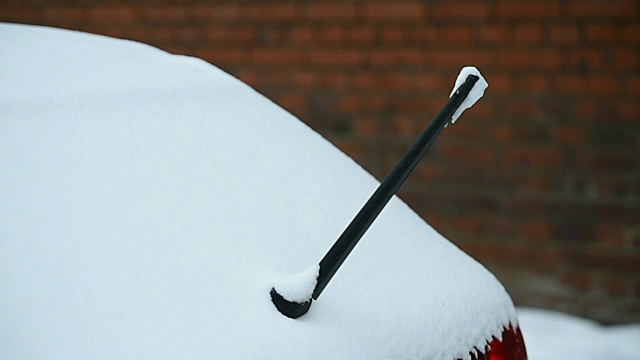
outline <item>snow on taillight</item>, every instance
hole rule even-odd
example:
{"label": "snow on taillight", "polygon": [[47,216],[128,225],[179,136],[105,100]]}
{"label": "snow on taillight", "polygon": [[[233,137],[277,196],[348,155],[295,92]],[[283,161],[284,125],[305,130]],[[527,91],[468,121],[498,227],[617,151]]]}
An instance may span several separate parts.
{"label": "snow on taillight", "polygon": [[472,356],[472,359],[477,360],[527,360],[527,355],[522,334],[519,327],[513,328],[513,326],[503,329],[502,338],[500,341],[495,336],[492,340],[485,348],[483,353],[479,353]]}

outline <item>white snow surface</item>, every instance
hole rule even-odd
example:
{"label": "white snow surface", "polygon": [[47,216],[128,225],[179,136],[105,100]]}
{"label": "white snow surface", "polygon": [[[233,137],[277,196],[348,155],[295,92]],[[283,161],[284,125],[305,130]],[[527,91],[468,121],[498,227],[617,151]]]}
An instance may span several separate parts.
{"label": "white snow surface", "polygon": [[475,75],[479,77],[478,81],[474,85],[468,95],[455,112],[451,120],[453,124],[462,114],[465,110],[473,106],[483,95],[488,86],[488,84],[477,68],[471,66],[467,66],[462,69],[457,78],[453,89],[450,96],[452,96],[465,81],[469,75]]}
{"label": "white snow surface", "polygon": [[559,359],[574,360],[640,360],[640,324],[609,326],[603,326],[591,320],[581,318],[567,314],[548,310],[529,308],[518,308],[518,313],[520,324],[528,354],[530,360],[554,360]]}
{"label": "white snow surface", "polygon": [[441,236],[398,199],[393,198],[306,316],[294,321],[279,314],[271,302],[269,292],[276,280],[317,263],[377,186],[379,182],[306,125],[240,81],[200,59],[173,55],[143,44],[65,30],[0,23],[0,359],[425,359],[467,358],[473,347],[481,348],[507,324],[517,324],[515,309],[503,286],[485,268]]}

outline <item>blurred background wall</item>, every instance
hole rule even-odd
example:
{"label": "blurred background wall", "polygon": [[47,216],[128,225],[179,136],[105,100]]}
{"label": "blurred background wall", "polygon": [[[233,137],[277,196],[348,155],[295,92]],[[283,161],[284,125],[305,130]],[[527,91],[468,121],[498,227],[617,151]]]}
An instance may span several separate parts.
{"label": "blurred background wall", "polygon": [[201,57],[243,80],[306,122],[381,180],[445,102],[460,68],[467,65],[477,65],[490,84],[485,97],[453,126],[447,128],[400,192],[400,196],[434,227],[494,272],[511,294],[516,304],[557,309],[611,323],[640,321],[640,1],[630,0],[577,1],[573,0],[503,1],[492,0],[376,1],[326,1],[87,0],[0,0],[0,21],[47,25],[142,41],[172,52]]}

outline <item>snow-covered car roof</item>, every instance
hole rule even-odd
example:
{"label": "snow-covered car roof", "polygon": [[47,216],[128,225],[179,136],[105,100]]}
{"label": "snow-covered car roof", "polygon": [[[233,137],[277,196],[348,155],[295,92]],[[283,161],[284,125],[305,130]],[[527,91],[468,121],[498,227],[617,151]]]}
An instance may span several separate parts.
{"label": "snow-covered car roof", "polygon": [[378,185],[378,181],[309,127],[240,81],[200,59],[173,55],[141,43],[58,29],[2,23],[0,27],[0,340],[0,358],[161,359],[320,359],[397,358],[464,359],[517,321],[512,301],[493,275],[429,226],[398,198],[392,199],[308,314],[296,321],[282,316],[271,303],[269,291],[277,279],[304,269],[317,262]]}

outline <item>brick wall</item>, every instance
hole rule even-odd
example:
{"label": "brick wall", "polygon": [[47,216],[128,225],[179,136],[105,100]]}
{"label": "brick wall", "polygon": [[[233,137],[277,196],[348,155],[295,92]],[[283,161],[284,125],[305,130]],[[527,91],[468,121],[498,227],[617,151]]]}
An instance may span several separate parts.
{"label": "brick wall", "polygon": [[494,272],[506,286],[517,304],[555,308],[607,322],[640,322],[640,2],[630,0],[448,1],[181,1],[157,0],[33,1],[3,0],[0,4],[0,20],[69,28],[138,40],[173,52],[200,56],[245,81],[308,123],[381,179],[444,103],[461,66],[477,65],[491,85],[483,99],[454,126],[448,127],[399,193],[427,221]]}

